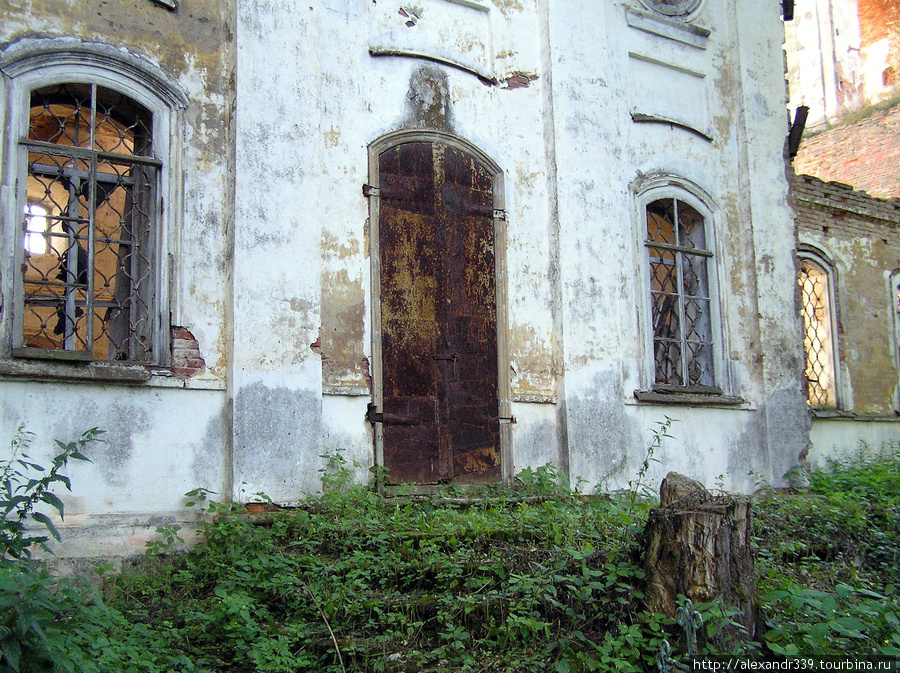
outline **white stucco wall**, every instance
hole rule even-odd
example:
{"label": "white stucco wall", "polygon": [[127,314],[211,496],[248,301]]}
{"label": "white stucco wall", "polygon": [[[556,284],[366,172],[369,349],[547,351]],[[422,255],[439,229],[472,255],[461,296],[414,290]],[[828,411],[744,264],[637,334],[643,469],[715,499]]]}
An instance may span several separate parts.
{"label": "white stucco wall", "polygon": [[[324,0],[310,5],[244,0],[216,5],[227,48],[213,67],[209,54],[172,65],[179,45],[131,45],[175,80],[189,101],[180,131],[184,146],[173,253],[173,322],[193,331],[208,367],[195,387],[169,388],[161,380],[127,387],[95,383],[0,381],[0,410],[6,423],[35,418],[41,441],[77,431],[73,419],[110,430],[94,464],[76,467],[71,510],[79,526],[106,526],[103,538],[142,539],[129,526],[187,516],[181,494],[199,485],[243,502],[264,495],[287,504],[319,490],[324,457],[339,451],[363,480],[375,462],[374,431],[365,418],[373,373],[372,278],[368,218],[369,146],[389,132],[435,128],[474,145],[501,168],[505,231],[496,253],[504,259],[500,329],[507,348],[508,390],[500,391],[511,414],[505,473],[553,464],[583,490],[620,488],[634,480],[663,419],[675,418],[645,481],[653,486],[669,470],[745,492],[764,480],[777,485],[807,442],[806,409],[800,393],[800,347],[794,307],[793,224],[787,206],[782,149],[787,127],[781,49],[783,30],[776,7],[762,1],[705,2],[687,19],[661,17],[636,0],[526,0],[383,2]],[[704,207],[713,246],[716,384],[727,394],[713,406],[671,398],[662,403],[637,400],[633,392],[652,387],[641,190],[659,180],[682,184]],[[65,35],[77,29],[60,22],[48,29]]]}
{"label": "white stucco wall", "polygon": [[[745,490],[762,475],[777,483],[805,445],[805,411],[799,393],[792,287],[793,234],[780,155],[786,126],[781,58],[782,25],[777,15],[729,3],[705,6],[686,24],[661,20],[632,3],[486,3],[461,30],[459,6],[437,2],[424,6],[411,27],[399,11],[355,3],[329,3],[286,17],[284,8],[241,3],[238,39],[238,205],[236,275],[247,280],[238,288],[235,363],[236,435],[253,411],[240,405],[242,387],[274,388],[249,371],[299,361],[283,396],[294,395],[295,418],[273,422],[307,429],[286,460],[271,468],[270,483],[292,483],[296,492],[313,489],[318,455],[339,450],[366,467],[372,464],[372,432],[363,419],[370,396],[363,373],[319,381],[315,372],[317,357],[371,356],[371,263],[367,256],[366,147],[385,133],[421,125],[414,103],[428,77],[445,80],[449,99],[442,111],[445,129],[478,146],[504,169],[510,394],[516,423],[511,429],[511,471],[552,462],[592,487],[624,485],[639,467],[656,425],[667,415],[678,419],[656,472],[678,469],[707,480],[723,475],[727,486]],[[716,409],[637,403],[632,391],[648,387],[640,212],[630,186],[644,174],[678,175],[709,194],[716,244],[719,375],[728,393],[744,398],[744,404]],[[277,188],[304,201],[295,236],[253,258],[258,236],[286,206],[265,201],[281,171],[293,176]],[[252,306],[264,289],[277,305],[303,290],[305,319],[293,325],[261,315],[268,303]],[[280,266],[277,282],[253,270],[283,245],[302,263]],[[266,453],[246,438],[236,441],[235,481]],[[667,114],[691,128],[632,122],[632,113]],[[289,55],[302,66],[270,74],[268,54]],[[437,24],[452,38],[439,50],[429,39]],[[510,88],[510,76],[526,74],[527,86]],[[416,53],[464,66],[459,68],[408,55]],[[465,54],[451,47],[462,36],[467,40]],[[258,332],[259,320],[269,321],[265,340]],[[774,349],[761,368],[760,348]],[[312,407],[321,385],[321,409]]]}
{"label": "white stucco wall", "polygon": [[[554,71],[557,130],[557,165],[564,278],[565,388],[569,449],[573,477],[620,486],[633,478],[652,440],[652,431],[666,415],[678,420],[665,443],[666,459],[654,464],[651,482],[673,469],[705,481],[724,473],[726,488],[751,489],[751,472],[777,483],[804,444],[805,425],[795,368],[798,356],[791,294],[793,234],[786,206],[781,151],[786,125],[781,112],[784,92],[778,67],[781,24],[776,17],[738,3],[706,4],[689,25],[710,29],[702,48],[686,42],[692,35],[681,32],[678,41],[636,28],[622,5],[608,6],[599,28],[593,4],[570,4],[556,15],[559,37],[552,41],[568,57]],[[656,171],[690,180],[709,195],[715,239],[721,348],[718,379],[727,392],[744,398],[746,404],[716,410],[636,403],[631,392],[649,387],[644,312],[642,222],[628,185]],[[687,78],[699,92],[696,110],[684,111],[671,102],[668,114],[639,97],[627,80],[608,75],[627,71],[636,60],[653,65],[649,72],[662,88],[672,78]],[[675,126],[632,123],[631,112],[645,112],[686,122],[711,139]],[[773,349],[766,368],[759,367],[759,349]],[[571,31],[568,21],[593,27],[590,31]]]}
{"label": "white stucco wall", "polygon": [[827,468],[829,460],[846,461],[852,464],[861,464],[862,460],[883,457],[896,457],[900,451],[900,428],[896,419],[886,418],[836,418],[816,418],[812,423],[810,438],[809,463],[821,468]]}

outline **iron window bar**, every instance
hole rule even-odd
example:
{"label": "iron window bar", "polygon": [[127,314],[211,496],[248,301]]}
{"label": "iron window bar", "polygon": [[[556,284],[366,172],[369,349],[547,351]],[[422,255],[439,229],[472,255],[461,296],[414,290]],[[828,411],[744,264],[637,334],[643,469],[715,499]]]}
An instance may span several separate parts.
{"label": "iron window bar", "polygon": [[[654,389],[661,385],[675,385],[683,389],[700,385],[710,378],[712,368],[711,351],[713,344],[709,325],[711,305],[707,263],[714,256],[711,251],[693,244],[687,231],[680,214],[684,204],[677,198],[653,201],[646,207],[647,237],[645,244],[650,262],[654,367]],[[704,219],[697,214],[698,231],[704,242],[706,234]],[[689,268],[694,277],[692,283],[688,284],[685,277]],[[689,245],[684,245],[683,236],[688,236]],[[694,271],[694,264],[699,264],[699,269]],[[707,333],[702,335],[705,323]]]}
{"label": "iron window bar", "polygon": [[[116,114],[130,114],[129,105],[140,105],[118,92],[104,89],[103,95],[116,94],[116,102],[103,108],[96,84],[87,85],[88,92],[76,91],[77,84],[61,84],[49,93],[33,91],[29,133],[35,133],[36,121],[45,115],[60,128],[56,135],[72,145],[21,137],[19,144],[28,153],[27,174],[30,188],[34,178],[44,194],[27,208],[24,224],[26,247],[22,264],[22,307],[33,311],[32,319],[38,321],[37,335],[47,338],[54,345],[13,349],[16,355],[94,359],[99,337],[109,339],[108,359],[123,361],[145,361],[154,351],[152,334],[146,336],[140,330],[153,329],[152,318],[138,314],[150,304],[144,294],[152,289],[152,271],[143,271],[141,265],[152,270],[152,225],[156,217],[155,197],[161,160],[135,152],[150,151],[148,117],[135,116],[130,125]],[[48,269],[30,265],[39,277],[26,277],[32,252],[26,242],[38,232],[58,261]],[[102,149],[96,135],[100,124],[114,129],[115,146],[131,151],[127,154]],[[59,321],[53,333],[61,328],[62,338],[57,342],[47,331],[48,316],[33,309],[57,306]],[[28,227],[33,217],[31,205],[44,208],[45,201],[56,213],[44,215],[44,231],[37,232]],[[110,208],[113,225],[111,231],[100,231],[98,209]],[[115,255],[113,274],[99,270],[100,255]],[[137,147],[137,134],[141,127],[147,136],[144,145]],[[114,204],[110,197],[120,189],[122,204]],[[27,288],[48,288],[48,293],[29,292]],[[35,96],[45,96],[42,105],[34,105]],[[64,190],[64,194],[52,194],[55,185]],[[99,319],[100,337],[95,334],[95,321]],[[52,105],[60,105],[66,113],[62,115]],[[77,321],[85,315],[80,334]],[[101,294],[94,285],[102,279]],[[48,278],[59,267],[57,279]],[[101,318],[96,309],[106,310]]]}

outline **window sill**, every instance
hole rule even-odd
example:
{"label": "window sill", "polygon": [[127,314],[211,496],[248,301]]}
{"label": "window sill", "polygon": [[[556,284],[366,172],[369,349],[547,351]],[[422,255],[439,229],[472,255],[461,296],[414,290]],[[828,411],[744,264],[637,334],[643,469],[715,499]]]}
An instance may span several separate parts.
{"label": "window sill", "polygon": [[112,384],[207,390],[225,390],[224,380],[213,378],[205,378],[180,379],[174,376],[170,370],[139,365],[128,365],[120,363],[92,362],[76,362],[36,360],[0,359],[0,379],[9,379],[52,382],[108,383]]}
{"label": "window sill", "polygon": [[867,421],[884,422],[900,422],[899,412],[895,411],[893,415],[882,415],[860,414],[853,412],[834,409],[810,409],[813,419],[832,420]]}
{"label": "window sill", "polygon": [[746,404],[746,400],[738,396],[727,395],[720,391],[716,392],[703,392],[687,390],[682,391],[666,390],[635,390],[633,394],[635,399],[639,402],[647,403],[689,406],[713,406],[738,407]]}
{"label": "window sill", "polygon": [[220,378],[216,378],[208,375],[204,376],[196,376],[188,378],[182,378],[176,377],[169,369],[150,368],[152,376],[146,385],[153,387],[189,389],[192,390],[200,390],[223,391],[226,389],[225,381]]}
{"label": "window sill", "polygon": [[75,380],[127,384],[139,384],[147,382],[152,376],[146,367],[137,365],[128,365],[113,363],[88,363],[41,360],[0,360],[0,376],[36,380]]}

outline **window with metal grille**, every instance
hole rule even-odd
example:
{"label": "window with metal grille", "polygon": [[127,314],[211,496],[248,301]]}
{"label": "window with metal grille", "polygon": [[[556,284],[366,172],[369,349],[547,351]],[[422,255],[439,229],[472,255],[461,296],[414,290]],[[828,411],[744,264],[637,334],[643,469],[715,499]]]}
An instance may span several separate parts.
{"label": "window with metal grille", "polygon": [[650,312],[654,377],[654,387],[658,389],[690,389],[720,392],[715,386],[711,293],[710,288],[710,263],[714,254],[710,251],[706,221],[699,211],[680,198],[661,198],[646,205],[647,237],[645,243],[649,258],[651,308]]}
{"label": "window with metal grille", "polygon": [[804,374],[808,401],[812,408],[833,408],[837,406],[835,366],[835,345],[833,327],[834,318],[832,306],[830,275],[826,266],[811,258],[805,257],[800,260],[798,279],[801,296],[801,311],[804,333],[804,347],[806,358]]}
{"label": "window with metal grille", "polygon": [[160,354],[155,352],[158,212],[157,193],[161,162],[153,156],[152,113],[136,101],[112,89],[97,84],[65,83],[32,89],[27,137],[20,140],[21,151],[27,155],[23,201],[15,344],[16,355],[143,363],[156,361]]}

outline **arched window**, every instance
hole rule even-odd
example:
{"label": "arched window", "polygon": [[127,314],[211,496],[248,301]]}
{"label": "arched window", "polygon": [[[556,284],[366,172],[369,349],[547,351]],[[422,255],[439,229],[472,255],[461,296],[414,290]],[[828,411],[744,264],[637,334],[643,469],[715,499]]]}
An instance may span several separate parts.
{"label": "arched window", "polygon": [[655,388],[714,390],[716,385],[716,373],[714,352],[716,336],[713,313],[713,250],[709,223],[706,216],[687,198],[675,194],[649,199],[644,208],[646,232],[645,245],[648,261],[650,300],[649,320],[652,345],[653,384]]}
{"label": "arched window", "polygon": [[158,220],[157,179],[163,164],[152,155],[152,112],[117,91],[94,84],[66,83],[41,87],[31,91],[28,136],[20,141],[28,156],[25,179],[24,240],[20,270],[21,343],[24,347],[84,355],[90,359],[138,362],[153,361],[156,248]]}
{"label": "arched window", "polygon": [[15,252],[14,281],[12,324],[7,323],[14,357],[165,364],[167,358],[166,289],[164,254],[166,228],[162,211],[163,194],[170,184],[165,173],[173,156],[169,133],[173,111],[184,102],[172,88],[105,46],[66,42],[57,53],[51,39],[0,57],[0,68],[10,79],[12,147],[10,182],[16,195],[15,215],[7,230]]}
{"label": "arched window", "polygon": [[835,364],[836,360],[835,319],[831,267],[823,257],[808,251],[803,251],[800,258],[798,278],[801,300],[801,313],[803,324],[803,340],[805,355],[804,375],[808,402],[812,408],[834,408],[838,406]]}

